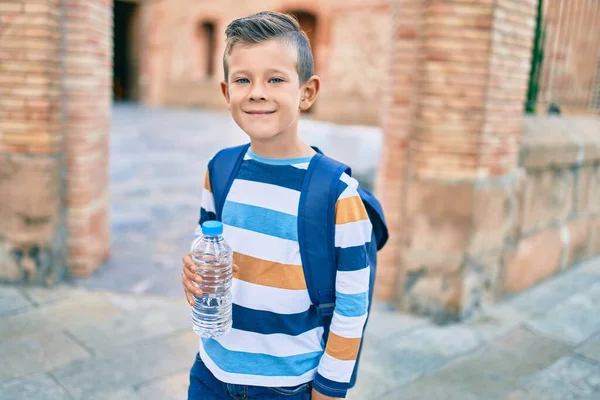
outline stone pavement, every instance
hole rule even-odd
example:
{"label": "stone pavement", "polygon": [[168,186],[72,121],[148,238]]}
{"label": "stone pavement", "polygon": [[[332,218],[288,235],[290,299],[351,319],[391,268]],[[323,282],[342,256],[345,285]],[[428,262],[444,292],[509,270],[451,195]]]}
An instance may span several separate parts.
{"label": "stone pavement", "polygon": [[[352,400],[365,399],[398,400],[416,399],[479,400],[600,400],[600,260],[596,259],[570,269],[540,285],[490,308],[475,319],[459,324],[436,326],[426,319],[378,309],[373,312],[367,332],[358,385],[347,397]],[[88,400],[185,399],[188,370],[194,358],[197,340],[189,325],[189,309],[182,296],[173,297],[92,290],[80,286],[64,285],[54,289],[0,287],[0,400],[34,399],[39,400],[83,399]]]}

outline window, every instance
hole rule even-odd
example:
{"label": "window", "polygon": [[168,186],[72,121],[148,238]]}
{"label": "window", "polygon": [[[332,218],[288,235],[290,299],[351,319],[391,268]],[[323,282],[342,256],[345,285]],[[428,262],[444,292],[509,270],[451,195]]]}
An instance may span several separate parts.
{"label": "window", "polygon": [[203,76],[208,78],[214,76],[214,68],[215,42],[215,25],[211,22],[202,22],[198,28],[199,44],[200,48],[199,55],[200,58],[199,63]]}

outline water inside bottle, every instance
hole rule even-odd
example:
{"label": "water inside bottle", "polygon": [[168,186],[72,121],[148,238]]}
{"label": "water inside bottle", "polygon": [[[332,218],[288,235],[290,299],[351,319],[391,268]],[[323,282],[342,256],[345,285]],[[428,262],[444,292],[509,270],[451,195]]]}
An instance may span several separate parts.
{"label": "water inside bottle", "polygon": [[231,329],[232,323],[232,302],[231,295],[232,271],[230,257],[225,257],[227,262],[219,262],[219,258],[209,254],[204,254],[200,257],[192,257],[197,268],[197,272],[202,278],[202,284],[196,284],[203,292],[202,296],[194,296],[195,302],[192,313],[193,330],[201,337],[206,338],[217,337],[227,333]]}

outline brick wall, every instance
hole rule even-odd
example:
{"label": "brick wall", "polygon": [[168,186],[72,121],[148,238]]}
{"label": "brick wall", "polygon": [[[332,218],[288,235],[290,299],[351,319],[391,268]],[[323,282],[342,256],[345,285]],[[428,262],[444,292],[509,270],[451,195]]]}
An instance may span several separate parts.
{"label": "brick wall", "polygon": [[515,189],[515,174],[531,47],[535,14],[535,1],[512,0],[468,2],[457,0],[438,2],[403,0],[398,2],[396,33],[397,40],[392,53],[391,80],[384,121],[385,143],[379,178],[379,188],[390,218],[395,245],[382,258],[379,275],[384,283],[378,292],[378,299],[385,301],[397,301],[404,308],[443,319],[468,315],[484,302],[492,302],[499,283],[498,276],[505,237],[510,227],[510,198]]}
{"label": "brick wall", "polygon": [[51,283],[60,278],[64,271],[66,238],[64,226],[65,204],[62,189],[63,164],[62,144],[64,137],[61,130],[60,111],[61,107],[60,88],[60,25],[59,0],[47,0],[33,3],[24,1],[2,0],[0,4],[0,120],[0,280],[21,281],[36,283]]}
{"label": "brick wall", "polygon": [[107,178],[108,133],[110,109],[111,1],[44,0],[40,1],[0,0],[0,9],[0,166],[0,280],[52,283],[61,277],[68,262],[75,275],[90,274],[108,253]]}
{"label": "brick wall", "polygon": [[540,83],[539,99],[543,113],[549,103],[556,103],[568,112],[580,111],[586,109],[598,109],[593,100],[594,79],[597,74],[600,57],[600,42],[597,37],[600,30],[600,2],[584,0],[545,0],[544,5],[544,26],[546,33],[545,52]]}
{"label": "brick wall", "polygon": [[[302,1],[264,0],[252,2],[200,2],[188,0],[167,1],[161,0],[142,4],[142,62],[143,102],[152,105],[191,106],[225,109],[226,105],[221,93],[219,84],[222,79],[222,56],[224,48],[224,30],[230,21],[239,17],[267,9],[279,11],[306,11],[317,17],[313,47],[316,63],[316,70],[323,80],[323,88],[319,99],[313,108],[312,114],[316,119],[337,122],[375,125],[379,123],[383,84],[391,40],[390,0],[349,1],[332,0],[324,1]],[[215,76],[209,77],[204,75],[206,50],[202,35],[198,35],[198,27],[205,22],[214,23],[216,43],[213,62]]]}
{"label": "brick wall", "polygon": [[111,100],[112,16],[112,0],[95,0],[91,1],[63,0],[65,9],[64,42],[64,77],[63,86],[65,150],[68,167],[66,200],[68,205],[69,257],[68,261],[72,274],[76,276],[86,276],[92,273],[109,254],[109,225],[108,220],[109,196],[108,161]]}

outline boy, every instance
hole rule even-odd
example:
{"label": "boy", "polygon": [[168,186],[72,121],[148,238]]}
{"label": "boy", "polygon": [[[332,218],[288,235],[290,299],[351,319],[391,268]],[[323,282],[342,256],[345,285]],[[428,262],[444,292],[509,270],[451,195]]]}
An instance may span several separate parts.
{"label": "boy", "polygon": [[[229,399],[308,399],[319,400],[345,397],[356,360],[367,315],[369,278],[366,244],[370,241],[372,227],[357,189],[358,182],[344,173],[339,180],[335,213],[335,243],[337,255],[336,296],[335,309],[327,342],[323,345],[323,327],[309,298],[298,245],[297,224],[299,197],[307,167],[315,151],[301,140],[298,134],[298,116],[314,103],[320,88],[320,79],[314,75],[312,54],[307,37],[293,17],[275,12],[263,12],[233,21],[226,29],[226,48],[223,61],[225,81],[220,85],[234,120],[249,137],[251,143],[225,201],[222,214],[225,238],[234,251],[233,312],[233,327],[230,333],[216,339],[201,340],[198,356],[190,374],[189,400]],[[202,294],[191,282],[199,279],[189,256],[184,256],[182,281],[188,301],[193,306],[193,293]],[[207,171],[201,203],[200,224],[216,217],[214,200]],[[199,226],[194,237],[201,234]]]}

